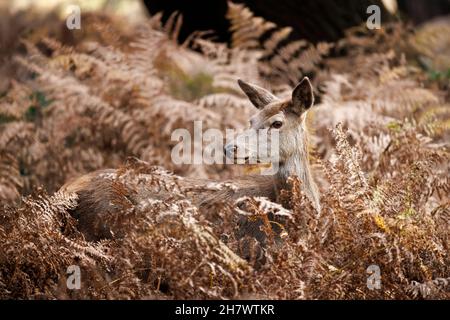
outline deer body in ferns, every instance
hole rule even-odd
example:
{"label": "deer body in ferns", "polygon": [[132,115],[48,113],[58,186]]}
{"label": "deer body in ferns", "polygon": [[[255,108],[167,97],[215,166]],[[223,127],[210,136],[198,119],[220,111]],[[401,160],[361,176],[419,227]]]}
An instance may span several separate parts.
{"label": "deer body in ferns", "polygon": [[[320,211],[320,202],[317,187],[313,179],[310,168],[307,149],[308,145],[306,123],[306,116],[309,109],[313,106],[314,100],[313,89],[309,80],[306,76],[294,89],[290,98],[285,100],[280,99],[268,91],[256,85],[238,80],[239,86],[257,109],[257,113],[250,119],[250,129],[241,135],[250,135],[262,129],[272,132],[276,130],[278,134],[277,157],[267,159],[267,153],[264,154],[264,160],[260,152],[261,148],[257,148],[241,143],[240,135],[225,146],[224,151],[227,157],[247,163],[252,159],[270,161],[277,170],[273,175],[250,175],[239,177],[229,181],[222,181],[221,184],[233,187],[210,190],[203,189],[198,193],[191,193],[191,200],[200,207],[219,202],[233,201],[244,196],[263,196],[275,201],[279,191],[286,187],[287,178],[291,176],[298,176],[302,183],[303,190],[317,211]],[[103,212],[119,214],[111,203],[115,202],[113,189],[114,185],[113,180],[118,174],[118,170],[107,169],[94,172],[71,181],[61,188],[66,192],[74,192],[78,194],[79,200],[79,205],[74,211],[74,216],[78,219],[80,230],[85,233],[88,239],[97,239],[110,236],[108,229],[102,230],[93,227],[101,219]],[[180,178],[177,183],[189,190],[192,186],[207,185],[212,181],[198,179]],[[155,194],[144,190],[142,197],[152,197],[170,199],[170,195]],[[272,142],[269,137],[268,143]]]}

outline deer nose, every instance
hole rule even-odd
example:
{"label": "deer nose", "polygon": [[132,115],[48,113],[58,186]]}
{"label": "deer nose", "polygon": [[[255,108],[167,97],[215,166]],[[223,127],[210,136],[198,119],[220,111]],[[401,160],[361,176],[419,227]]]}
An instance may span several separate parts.
{"label": "deer nose", "polygon": [[234,157],[237,151],[237,146],[231,143],[226,145],[225,145],[224,149],[224,153],[227,157],[232,158]]}

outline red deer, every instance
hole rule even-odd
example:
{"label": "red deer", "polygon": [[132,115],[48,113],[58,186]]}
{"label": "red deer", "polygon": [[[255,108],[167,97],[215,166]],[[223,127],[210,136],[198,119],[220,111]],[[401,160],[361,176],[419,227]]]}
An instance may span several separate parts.
{"label": "red deer", "polygon": [[[289,176],[297,176],[302,182],[302,188],[318,212],[320,208],[319,194],[311,173],[307,149],[308,145],[306,123],[306,113],[313,106],[314,100],[313,88],[309,80],[306,76],[293,90],[291,98],[284,100],[278,98],[268,91],[256,85],[238,80],[238,84],[258,111],[250,120],[250,129],[255,130],[266,129],[270,131],[277,130],[279,151],[277,159],[271,159],[278,168],[277,172],[272,175],[249,175],[237,178],[233,180],[219,182],[229,187],[202,193],[193,196],[192,201],[199,206],[203,206],[219,201],[232,201],[244,196],[260,196],[275,200],[279,191],[286,187],[286,181]],[[113,204],[112,180],[118,175],[118,170],[108,169],[94,172],[80,177],[64,185],[61,190],[78,193],[80,203],[74,213],[79,222],[80,230],[87,234],[87,238],[96,239],[109,235],[107,228],[103,230],[93,229],[92,225],[98,223],[105,211],[109,213],[116,210]],[[238,135],[233,141],[225,146],[225,152],[228,157],[245,162],[259,158],[258,150],[241,144]],[[180,178],[179,182],[187,187],[191,185],[209,185],[212,181],[184,178]],[[170,199],[170,195],[154,194],[149,191],[143,191],[144,197],[155,197],[159,199],[163,197]]]}

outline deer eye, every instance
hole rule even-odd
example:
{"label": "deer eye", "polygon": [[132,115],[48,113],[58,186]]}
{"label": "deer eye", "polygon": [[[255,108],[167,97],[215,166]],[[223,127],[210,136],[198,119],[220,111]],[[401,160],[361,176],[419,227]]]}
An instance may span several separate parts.
{"label": "deer eye", "polygon": [[282,127],[283,123],[280,121],[274,121],[271,125],[272,128],[278,129]]}

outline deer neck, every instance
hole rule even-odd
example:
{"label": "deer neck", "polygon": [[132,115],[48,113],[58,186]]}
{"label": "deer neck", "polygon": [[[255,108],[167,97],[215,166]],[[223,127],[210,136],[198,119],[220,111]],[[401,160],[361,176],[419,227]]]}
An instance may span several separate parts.
{"label": "deer neck", "polygon": [[295,147],[292,152],[284,157],[284,159],[280,159],[279,168],[276,178],[279,190],[287,187],[287,179],[291,176],[297,176],[301,181],[303,190],[316,208],[316,209],[320,210],[319,196],[318,195],[317,187],[312,176],[309,160],[308,149],[308,139],[307,132],[304,122],[295,132],[290,143],[295,143]]}
{"label": "deer neck", "polygon": [[292,143],[296,146],[290,154],[284,155],[283,159],[280,159],[278,172],[277,177],[280,183],[285,183],[288,177],[293,176],[297,176],[303,181],[309,179],[310,175],[309,161],[308,157],[307,146],[307,134],[305,129],[303,126],[299,126],[299,127],[292,136],[291,141],[286,143]]}

